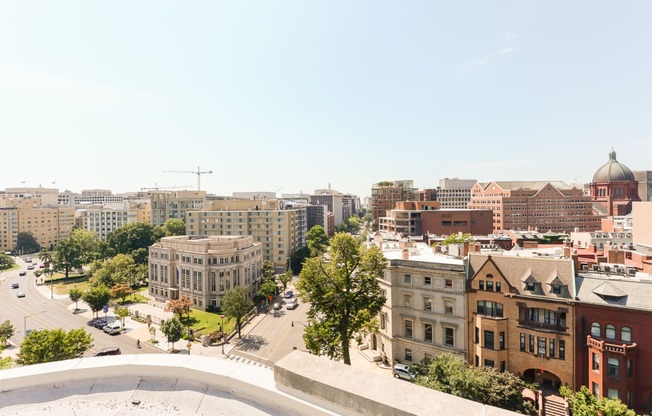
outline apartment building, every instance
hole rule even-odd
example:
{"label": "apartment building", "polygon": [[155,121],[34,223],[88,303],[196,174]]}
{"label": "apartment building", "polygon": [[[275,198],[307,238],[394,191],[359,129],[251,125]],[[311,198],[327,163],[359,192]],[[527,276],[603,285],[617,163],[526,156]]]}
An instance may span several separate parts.
{"label": "apartment building", "polygon": [[593,215],[593,208],[591,198],[584,195],[582,189],[559,182],[521,181],[498,181],[489,183],[476,183],[471,190],[471,200],[469,204],[469,209],[489,209],[493,211],[493,232],[504,230],[540,230],[558,232],[569,232],[575,229],[579,231],[594,231],[600,229],[600,216]]}
{"label": "apartment building", "polygon": [[388,265],[379,283],[385,293],[387,300],[379,316],[379,331],[365,337],[365,343],[381,358],[390,362],[396,359],[406,363],[422,363],[442,353],[464,354],[466,347],[466,338],[464,265],[462,259],[435,254],[432,248],[424,244],[406,240],[400,241],[384,241],[377,234],[373,243],[379,246],[388,260]]}
{"label": "apartment building", "polygon": [[468,258],[467,281],[467,315],[469,323],[467,333],[467,360],[477,366],[491,367],[523,376],[527,380],[556,388],[564,384],[573,389],[577,389],[575,369],[576,363],[575,351],[576,336],[575,332],[574,263],[569,257],[527,256],[524,249],[517,255],[499,255],[479,253],[471,253]]}
{"label": "apartment building", "polygon": [[474,179],[444,178],[439,180],[439,186],[437,189],[437,201],[440,202],[441,209],[467,209],[471,198],[471,189],[478,181]]}
{"label": "apartment building", "polygon": [[186,222],[186,212],[193,210],[200,210],[204,207],[205,191],[192,191],[187,190],[183,191],[149,191],[144,196],[150,200],[151,218],[151,223],[156,226],[162,225],[169,219],[177,218]]}
{"label": "apartment building", "polygon": [[83,206],[105,204],[120,204],[124,202],[125,198],[121,195],[114,195],[111,190],[97,189],[91,189],[89,190],[82,190],[81,193],[75,193],[67,190],[58,194],[58,205],[64,205]]}
{"label": "apartment building", "polygon": [[[329,189],[317,189],[310,197],[309,201],[311,205],[323,205],[327,206],[329,212],[333,213],[335,228],[349,217],[344,218],[344,195],[340,192]],[[347,210],[347,214],[351,214]]]}
{"label": "apartment building", "polygon": [[82,209],[77,209],[75,221],[76,226],[87,231],[96,233],[101,240],[104,240],[108,234],[121,227],[130,223],[138,221],[138,209],[128,208],[121,204],[92,205]]}
{"label": "apartment building", "polygon": [[251,235],[255,241],[263,244],[262,250],[264,259],[273,262],[278,272],[283,272],[288,269],[291,255],[299,248],[300,241],[305,241],[306,230],[300,224],[300,216],[306,216],[305,208],[285,209],[283,200],[241,200],[227,199],[207,201],[205,208],[200,211],[188,211],[186,217],[186,230],[189,235],[208,236]]}
{"label": "apartment building", "polygon": [[397,180],[395,181],[384,181],[372,185],[370,205],[370,210],[373,217],[374,225],[378,227],[379,218],[387,216],[386,211],[394,209],[396,202],[405,201],[411,201],[415,200],[414,195],[416,191],[412,180]]}
{"label": "apartment building", "polygon": [[165,237],[150,247],[148,260],[150,293],[160,301],[166,301],[183,297],[191,299],[194,307],[200,309],[208,307],[220,307],[222,298],[229,290],[241,286],[245,288],[250,299],[255,296],[262,274],[263,256],[261,243],[255,242],[251,236],[237,236],[181,236]]}
{"label": "apartment building", "polygon": [[343,221],[346,221],[350,216],[357,215],[360,210],[360,200],[358,196],[350,194],[342,194],[342,211]]}
{"label": "apartment building", "polygon": [[630,249],[633,248],[633,237],[631,232],[614,232],[597,231],[593,232],[570,232],[570,238],[573,244],[573,247],[587,249],[593,247],[597,250],[602,251],[609,247],[614,248]]}

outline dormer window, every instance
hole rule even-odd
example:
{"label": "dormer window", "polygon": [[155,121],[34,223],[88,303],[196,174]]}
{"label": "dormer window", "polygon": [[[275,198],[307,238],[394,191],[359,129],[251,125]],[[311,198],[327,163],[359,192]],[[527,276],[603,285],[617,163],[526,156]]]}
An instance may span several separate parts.
{"label": "dormer window", "polygon": [[530,291],[534,291],[535,289],[535,283],[533,282],[526,282],[526,290]]}
{"label": "dormer window", "polygon": [[561,286],[559,285],[552,285],[552,293],[555,294],[561,294]]}

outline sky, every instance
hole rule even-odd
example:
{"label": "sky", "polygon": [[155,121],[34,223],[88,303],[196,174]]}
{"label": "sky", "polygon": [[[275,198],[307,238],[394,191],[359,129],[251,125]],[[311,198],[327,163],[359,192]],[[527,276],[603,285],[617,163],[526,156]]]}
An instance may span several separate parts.
{"label": "sky", "polygon": [[0,1],[0,189],[24,186],[54,187],[75,192],[96,188],[126,192],[148,187],[197,188],[197,174],[165,171],[213,171],[201,176],[201,189],[218,196],[247,191],[294,193],[329,188],[366,197],[373,182],[412,179],[417,188],[436,188],[440,178],[470,178],[485,182],[496,180],[558,180],[574,183],[589,182],[613,146],[619,160],[633,170],[652,170],[652,1],[380,1],[70,1]]}

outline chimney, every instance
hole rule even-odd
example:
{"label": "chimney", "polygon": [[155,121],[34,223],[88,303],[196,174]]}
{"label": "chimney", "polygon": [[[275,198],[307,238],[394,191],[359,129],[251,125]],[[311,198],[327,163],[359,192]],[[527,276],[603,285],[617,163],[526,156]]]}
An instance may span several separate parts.
{"label": "chimney", "polygon": [[463,244],[463,249],[461,255],[461,257],[466,257],[469,252],[469,243],[468,241],[464,241]]}
{"label": "chimney", "polygon": [[403,248],[402,251],[402,259],[405,260],[409,260],[409,249],[407,248]]}

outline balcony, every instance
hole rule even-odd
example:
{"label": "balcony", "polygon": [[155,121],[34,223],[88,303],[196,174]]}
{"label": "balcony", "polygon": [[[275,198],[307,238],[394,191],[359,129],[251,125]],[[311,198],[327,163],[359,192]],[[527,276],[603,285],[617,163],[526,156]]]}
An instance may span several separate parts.
{"label": "balcony", "polygon": [[562,324],[550,324],[537,322],[533,322],[528,320],[519,320],[519,326],[523,327],[537,330],[558,332],[565,333],[567,332],[568,327]]}
{"label": "balcony", "polygon": [[605,351],[623,355],[625,356],[635,354],[637,351],[637,343],[628,344],[620,343],[622,344],[617,344],[594,338],[589,335],[587,338],[587,344],[589,348],[597,349],[598,351],[603,352]]}

